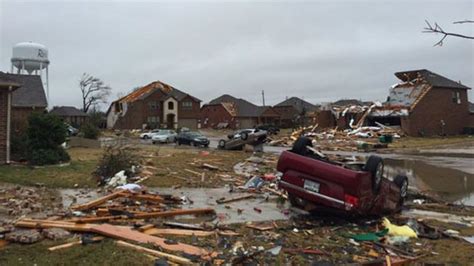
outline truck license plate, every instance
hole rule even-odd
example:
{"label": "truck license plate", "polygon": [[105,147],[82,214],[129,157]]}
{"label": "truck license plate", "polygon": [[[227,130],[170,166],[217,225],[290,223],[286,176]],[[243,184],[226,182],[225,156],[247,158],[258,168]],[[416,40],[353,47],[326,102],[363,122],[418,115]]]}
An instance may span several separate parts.
{"label": "truck license plate", "polygon": [[305,180],[304,183],[304,187],[305,189],[313,192],[317,192],[317,193],[319,192],[320,184],[316,182],[308,180]]}

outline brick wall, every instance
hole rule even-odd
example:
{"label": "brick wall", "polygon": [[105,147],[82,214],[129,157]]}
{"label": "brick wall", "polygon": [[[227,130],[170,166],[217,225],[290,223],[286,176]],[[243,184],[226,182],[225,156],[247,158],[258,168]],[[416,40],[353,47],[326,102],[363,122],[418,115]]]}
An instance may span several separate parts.
{"label": "brick wall", "polygon": [[[181,100],[178,104],[178,119],[199,119],[200,115],[200,102],[195,100],[192,98],[188,96],[187,96]],[[192,106],[190,107],[182,105],[186,102],[191,102]]]}
{"label": "brick wall", "polygon": [[236,123],[235,118],[231,116],[228,112],[222,105],[219,104],[215,105],[206,105],[201,108],[201,124],[202,128],[214,128],[220,123],[229,123],[229,127],[231,128],[235,128],[236,126],[235,121]]}
{"label": "brick wall", "polygon": [[7,99],[8,93],[4,90],[0,90],[0,164],[4,164],[6,161],[6,153],[7,125]]}
{"label": "brick wall", "polygon": [[[401,120],[402,129],[410,136],[418,136],[422,135],[427,136],[439,135],[443,133],[449,135],[461,134],[463,132],[463,128],[469,123],[469,109],[468,104],[467,91],[462,89],[438,88],[432,88],[415,107],[414,110],[410,113],[409,117]],[[453,102],[452,97],[452,92],[459,92],[461,101],[460,104]],[[441,120],[443,120],[445,124],[443,129]]]}

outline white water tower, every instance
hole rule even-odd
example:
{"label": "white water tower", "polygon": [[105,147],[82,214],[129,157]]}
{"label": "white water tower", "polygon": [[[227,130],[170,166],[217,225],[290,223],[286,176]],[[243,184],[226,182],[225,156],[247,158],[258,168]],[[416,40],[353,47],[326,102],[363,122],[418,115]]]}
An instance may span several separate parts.
{"label": "white water tower", "polygon": [[[11,61],[11,73],[14,73],[14,68],[18,69],[17,70],[17,74],[39,75],[43,83],[47,90],[47,97],[49,103],[49,79],[48,68],[49,64],[48,55],[48,49],[43,45],[38,43],[28,42],[22,42],[13,46],[13,49]],[[45,79],[43,79],[43,70],[45,73]]]}

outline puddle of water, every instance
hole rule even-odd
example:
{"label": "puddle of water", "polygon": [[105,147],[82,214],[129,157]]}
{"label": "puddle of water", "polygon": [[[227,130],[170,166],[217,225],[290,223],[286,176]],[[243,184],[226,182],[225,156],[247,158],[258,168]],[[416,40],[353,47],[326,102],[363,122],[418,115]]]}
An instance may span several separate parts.
{"label": "puddle of water", "polygon": [[[267,202],[264,198],[247,199],[225,204],[217,204],[216,200],[222,198],[230,198],[248,195],[245,193],[239,193],[237,192],[229,193],[227,188],[181,188],[177,189],[169,188],[150,188],[150,192],[161,194],[168,194],[178,197],[187,196],[194,204],[184,204],[179,207],[184,209],[207,208],[214,208],[216,212],[219,223],[226,224],[239,223],[252,221],[255,222],[273,220],[282,220],[289,219],[289,216],[282,212],[289,207],[288,203],[280,207],[271,197]],[[101,193],[98,193],[94,190],[63,189],[58,191],[62,197],[64,207],[69,207],[72,203],[77,204],[81,204],[105,195]],[[195,222],[201,218],[195,218],[191,216],[176,217],[176,220],[191,220]],[[257,212],[253,207],[257,207],[262,212]],[[237,210],[239,209],[243,211],[240,214]],[[75,197],[77,202],[72,202]],[[205,216],[202,220],[206,220]],[[257,197],[262,195],[255,195]]]}
{"label": "puddle of water", "polygon": [[447,167],[430,164],[420,160],[404,159],[384,158],[386,176],[394,176],[397,174],[403,174],[407,176],[411,185],[422,191],[432,191],[438,193],[442,199],[452,202],[461,203],[474,206],[474,174]]}

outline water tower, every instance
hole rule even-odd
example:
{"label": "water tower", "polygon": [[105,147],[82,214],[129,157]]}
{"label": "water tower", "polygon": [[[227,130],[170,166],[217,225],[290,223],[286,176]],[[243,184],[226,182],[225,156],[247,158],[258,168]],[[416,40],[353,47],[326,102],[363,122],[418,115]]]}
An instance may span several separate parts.
{"label": "water tower", "polygon": [[[49,79],[48,68],[49,64],[48,55],[48,50],[44,45],[36,43],[30,42],[22,42],[13,46],[13,49],[11,61],[11,73],[14,73],[14,66],[17,70],[17,74],[39,75],[43,83],[47,90],[47,98],[49,103]],[[43,70],[45,73],[45,79],[43,79]]]}

